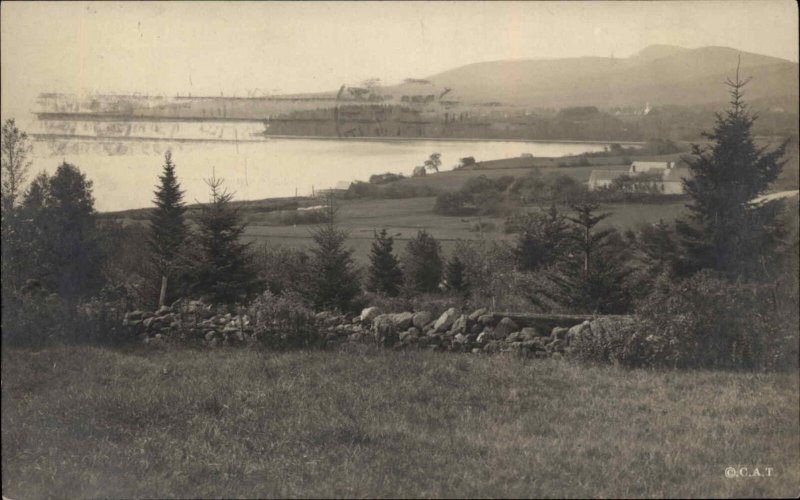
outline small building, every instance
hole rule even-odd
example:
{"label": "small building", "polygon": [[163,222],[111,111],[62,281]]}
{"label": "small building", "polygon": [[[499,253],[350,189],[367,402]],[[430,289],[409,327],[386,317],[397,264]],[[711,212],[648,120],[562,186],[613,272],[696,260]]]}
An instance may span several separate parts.
{"label": "small building", "polygon": [[590,191],[596,190],[610,186],[614,179],[627,172],[622,170],[592,170],[588,183],[588,187]]}
{"label": "small building", "polygon": [[615,179],[625,175],[631,178],[634,182],[638,176],[648,177],[649,181],[655,183],[660,192],[667,195],[679,195],[684,193],[683,179],[691,176],[690,169],[682,162],[633,162],[627,172],[623,170],[592,170],[587,188],[591,191],[610,187]]}
{"label": "small building", "polygon": [[690,178],[691,174],[690,169],[685,167],[674,167],[665,170],[662,179],[662,192],[665,194],[679,195],[684,193],[683,178]]}

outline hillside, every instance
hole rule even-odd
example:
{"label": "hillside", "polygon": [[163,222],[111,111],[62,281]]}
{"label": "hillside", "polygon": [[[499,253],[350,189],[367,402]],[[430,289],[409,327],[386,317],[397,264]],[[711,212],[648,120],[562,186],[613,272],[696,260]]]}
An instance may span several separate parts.
{"label": "hillside", "polygon": [[477,102],[496,101],[523,106],[560,107],[592,105],[606,107],[642,106],[647,102],[655,104],[695,105],[722,101],[724,97],[719,85],[735,72],[737,58],[741,53],[741,75],[754,78],[748,89],[748,99],[797,99],[797,63],[777,58],[739,51],[725,47],[706,47],[691,49],[661,45],[648,47],[631,57],[623,59],[595,57],[561,59],[507,60],[478,63],[449,70],[426,78],[434,85],[453,89],[452,99]]}

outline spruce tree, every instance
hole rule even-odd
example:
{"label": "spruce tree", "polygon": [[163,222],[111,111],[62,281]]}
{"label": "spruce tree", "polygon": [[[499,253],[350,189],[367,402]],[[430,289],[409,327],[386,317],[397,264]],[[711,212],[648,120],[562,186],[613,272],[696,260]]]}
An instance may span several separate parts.
{"label": "spruce tree", "polygon": [[384,227],[380,232],[375,232],[371,250],[370,263],[367,286],[367,290],[377,292],[384,293],[389,296],[394,296],[398,295],[402,282],[402,270],[401,272],[399,261],[393,252],[393,238],[387,235],[387,231]]}
{"label": "spruce tree", "polygon": [[626,312],[629,306],[630,297],[624,281],[632,271],[624,264],[622,252],[624,246],[618,233],[614,229],[596,230],[597,224],[612,214],[596,214],[598,205],[588,202],[571,205],[575,215],[565,217],[573,226],[568,235],[565,251],[558,264],[546,274],[551,286],[540,291],[540,295],[575,313],[590,313],[613,314]]}
{"label": "spruce tree", "polygon": [[167,150],[162,173],[159,177],[160,182],[155,193],[154,203],[156,207],[152,212],[150,220],[150,237],[149,242],[152,254],[152,261],[160,279],[165,281],[169,291],[179,290],[181,284],[176,282],[181,276],[185,261],[182,257],[188,231],[184,217],[185,207],[183,200],[184,193],[181,189],[175,171],[175,165],[172,161],[171,152]]}
{"label": "spruce tree", "polygon": [[222,188],[223,180],[213,177],[205,181],[211,191],[210,203],[203,205],[198,221],[199,227],[198,241],[201,251],[201,259],[195,264],[194,275],[194,291],[216,303],[232,304],[244,301],[260,291],[261,283],[257,276],[249,250],[249,244],[241,243],[240,239],[245,229],[239,210],[231,206],[231,202],[233,194]]}
{"label": "spruce tree", "polygon": [[437,290],[442,278],[443,268],[440,245],[438,241],[424,230],[420,230],[415,238],[408,241],[404,258],[404,273],[405,283],[410,291],[419,292],[433,292]]}
{"label": "spruce tree", "polygon": [[685,191],[692,200],[687,206],[690,212],[688,216],[679,220],[677,226],[684,257],[678,269],[682,274],[691,274],[701,269],[708,268],[724,273],[730,278],[757,278],[765,267],[765,260],[771,259],[781,236],[777,222],[783,204],[779,201],[761,204],[752,203],[755,198],[765,193],[777,178],[782,168],[786,143],[769,152],[766,147],[756,147],[751,130],[756,117],[750,113],[743,99],[743,89],[750,80],[740,81],[738,66],[735,79],[726,82],[730,89],[730,107],[722,114],[717,114],[713,132],[703,134],[711,143],[707,146],[693,145],[692,157],[689,163],[691,178],[684,180]]}
{"label": "spruce tree", "polygon": [[461,261],[457,255],[453,255],[450,260],[449,260],[445,269],[445,281],[449,290],[457,292],[465,292],[468,290],[469,286],[466,275],[466,265]]}
{"label": "spruce tree", "polygon": [[354,299],[360,292],[360,286],[358,277],[352,258],[352,250],[344,247],[348,234],[338,226],[336,219],[337,211],[332,199],[329,197],[327,208],[327,222],[314,229],[312,233],[312,238],[316,244],[316,248],[311,249],[312,257],[311,266],[312,270],[310,287],[308,295],[315,307],[319,309],[337,309],[341,311],[348,311],[352,309]]}

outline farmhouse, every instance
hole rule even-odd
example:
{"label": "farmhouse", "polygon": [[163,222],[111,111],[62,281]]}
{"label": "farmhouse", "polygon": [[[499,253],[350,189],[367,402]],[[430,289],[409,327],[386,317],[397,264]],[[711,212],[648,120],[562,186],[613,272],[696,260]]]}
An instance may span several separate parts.
{"label": "farmhouse", "polygon": [[596,190],[611,187],[615,180],[625,175],[635,181],[636,177],[645,175],[650,178],[661,178],[656,181],[656,185],[661,194],[672,195],[684,194],[682,179],[690,177],[690,170],[682,161],[676,162],[646,162],[638,161],[632,163],[627,172],[620,170],[592,170],[588,184],[589,190]]}
{"label": "farmhouse", "polygon": [[625,172],[620,170],[592,170],[588,184],[589,190],[591,191],[600,189],[610,187],[614,179],[615,179]]}

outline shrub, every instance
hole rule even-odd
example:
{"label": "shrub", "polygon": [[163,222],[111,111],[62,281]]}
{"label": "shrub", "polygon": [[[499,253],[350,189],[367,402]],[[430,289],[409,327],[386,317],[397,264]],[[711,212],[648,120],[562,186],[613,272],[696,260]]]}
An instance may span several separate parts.
{"label": "shrub", "polygon": [[629,340],[633,344],[640,344],[647,364],[677,367],[728,368],[768,368],[796,364],[798,353],[796,323],[783,320],[783,315],[777,314],[769,289],[730,283],[716,273],[706,270],[678,283],[661,280],[651,295],[641,303],[638,310],[641,320],[635,335]]}
{"label": "shrub", "polygon": [[387,173],[381,174],[377,174],[371,175],[369,179],[369,183],[375,185],[385,184],[398,181],[403,179],[405,177],[401,174]]}
{"label": "shrub", "polygon": [[278,220],[281,225],[307,225],[320,224],[328,222],[328,215],[324,210],[321,209],[317,210],[310,210],[292,211],[284,213],[279,216]]}
{"label": "shrub", "polygon": [[264,282],[267,289],[274,294],[293,293],[306,294],[309,287],[310,279],[310,267],[309,256],[301,250],[287,248],[280,245],[269,245],[263,244],[254,253],[254,264],[260,277]]}
{"label": "shrub", "polygon": [[434,212],[443,215],[471,215],[477,212],[477,208],[471,205],[469,196],[460,191],[458,192],[446,192],[438,195],[434,206]]}
{"label": "shrub", "polygon": [[272,348],[305,347],[316,344],[320,339],[319,329],[316,324],[314,313],[302,297],[295,293],[289,293],[278,295],[266,291],[247,306],[247,313],[251,321],[257,339],[265,345]]}

